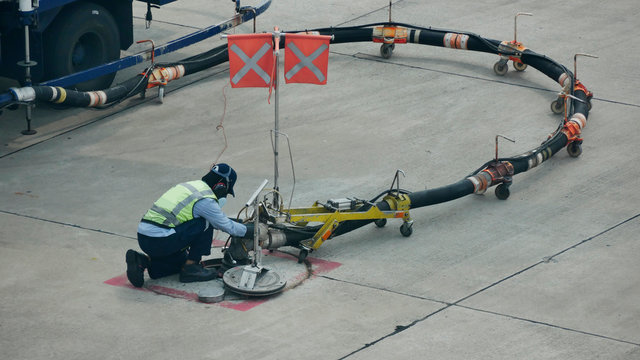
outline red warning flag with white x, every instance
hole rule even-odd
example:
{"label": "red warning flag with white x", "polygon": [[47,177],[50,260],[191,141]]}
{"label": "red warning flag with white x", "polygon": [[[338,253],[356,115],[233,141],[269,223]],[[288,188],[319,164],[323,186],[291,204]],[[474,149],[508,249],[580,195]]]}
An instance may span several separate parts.
{"label": "red warning flag with white x", "polygon": [[287,33],[285,36],[285,62],[284,67],[286,83],[306,83],[323,85],[327,83],[327,76],[330,36],[301,34],[291,34]]}
{"label": "red warning flag with white x", "polygon": [[274,71],[273,37],[271,33],[265,34],[252,34],[228,35],[228,47],[230,71],[230,80],[232,88],[241,87],[269,87],[272,82],[272,78]]}

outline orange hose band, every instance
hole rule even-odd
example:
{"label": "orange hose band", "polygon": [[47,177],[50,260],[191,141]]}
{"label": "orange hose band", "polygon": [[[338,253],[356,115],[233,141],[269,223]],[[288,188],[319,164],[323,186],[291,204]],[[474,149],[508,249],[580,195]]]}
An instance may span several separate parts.
{"label": "orange hose band", "polygon": [[568,74],[566,73],[562,73],[558,79],[558,84],[564,88],[565,87],[569,85],[564,83],[570,79]]}
{"label": "orange hose band", "polygon": [[483,171],[482,172],[473,176],[466,178],[471,181],[474,187],[474,193],[479,194],[481,194],[485,192],[488,187],[491,180],[491,176],[488,172]]}
{"label": "orange hose band", "polygon": [[570,120],[565,123],[562,132],[566,135],[569,142],[572,142],[579,139],[579,135],[581,134],[582,127],[583,129],[586,124],[586,117],[580,113],[575,113]]}
{"label": "orange hose band", "polygon": [[94,107],[99,106],[105,104],[107,100],[107,96],[105,92],[103,91],[92,91],[88,93],[90,100],[89,107]]}
{"label": "orange hose band", "polygon": [[587,96],[588,97],[592,97],[593,95],[580,81],[576,79],[574,89],[574,91],[580,91],[584,92]]}
{"label": "orange hose band", "polygon": [[170,81],[177,79],[185,75],[185,70],[183,65],[179,65],[166,68],[156,68],[149,74],[149,78],[147,88],[150,88],[161,85],[166,85]]}
{"label": "orange hose band", "polygon": [[468,50],[467,43],[468,45],[469,36],[467,35],[455,33],[446,33],[444,37],[443,36],[443,41],[444,47],[448,48]]}
{"label": "orange hose band", "polygon": [[401,27],[384,27],[380,26],[373,29],[373,42],[390,44],[395,43],[408,43],[408,29]]}

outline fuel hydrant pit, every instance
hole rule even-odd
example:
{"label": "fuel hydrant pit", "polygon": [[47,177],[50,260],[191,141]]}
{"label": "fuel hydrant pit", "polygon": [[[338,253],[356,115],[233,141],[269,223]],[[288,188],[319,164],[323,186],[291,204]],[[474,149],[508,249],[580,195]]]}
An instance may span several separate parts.
{"label": "fuel hydrant pit", "polygon": [[239,294],[249,296],[266,296],[275,294],[284,290],[287,282],[278,272],[265,267],[257,267],[253,265],[244,265],[235,267],[226,271],[223,276],[223,282],[228,289]]}

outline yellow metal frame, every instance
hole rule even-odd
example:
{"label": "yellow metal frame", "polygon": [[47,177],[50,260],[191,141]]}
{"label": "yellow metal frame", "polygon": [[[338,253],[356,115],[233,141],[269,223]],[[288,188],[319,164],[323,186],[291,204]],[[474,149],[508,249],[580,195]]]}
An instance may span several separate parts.
{"label": "yellow metal frame", "polygon": [[373,205],[366,211],[348,210],[339,210],[329,209],[317,202],[310,207],[285,209],[283,213],[287,214],[288,222],[292,223],[299,226],[306,226],[308,223],[319,222],[324,224],[314,235],[309,244],[309,248],[314,250],[319,248],[324,242],[331,237],[334,231],[341,222],[351,220],[372,220],[396,218],[402,218],[404,222],[411,222],[409,211],[410,207],[410,198],[405,194],[394,194],[390,193],[382,199],[389,204],[391,210],[385,211],[381,211],[377,206]]}

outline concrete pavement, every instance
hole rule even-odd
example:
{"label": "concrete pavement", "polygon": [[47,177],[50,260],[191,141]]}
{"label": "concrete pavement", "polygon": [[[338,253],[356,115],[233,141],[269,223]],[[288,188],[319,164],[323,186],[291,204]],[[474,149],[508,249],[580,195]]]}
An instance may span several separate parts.
{"label": "concrete pavement", "polygon": [[[264,359],[640,359],[640,246],[639,141],[637,84],[640,79],[634,61],[640,54],[639,4],[626,0],[613,3],[596,1],[538,2],[509,1],[429,3],[399,0],[393,7],[394,21],[473,32],[489,38],[512,40],[514,15],[518,10],[535,14],[518,20],[518,41],[572,68],[575,52],[599,55],[599,59],[578,58],[578,78],[594,93],[593,108],[584,132],[583,155],[573,159],[563,150],[537,168],[515,177],[508,201],[497,200],[492,191],[413,211],[414,231],[410,238],[402,237],[394,220],[381,230],[371,225],[328,241],[311,257],[340,265],[319,271],[281,294],[242,309],[104,283],[125,274],[124,252],[137,246],[135,234],[138,219],[162,192],[177,182],[199,178],[224,148],[224,138],[217,128],[225,106],[224,125],[229,144],[221,159],[238,170],[237,199],[230,199],[224,210],[234,216],[262,179],[274,176],[269,129],[273,128],[273,105],[268,105],[266,89],[224,89],[229,79],[226,64],[171,84],[162,106],[151,97],[133,100],[107,111],[35,109],[37,136],[22,137],[22,112],[5,112],[0,118],[0,322],[2,359],[130,359],[135,358]],[[501,155],[518,154],[539,145],[561,120],[548,109],[560,86],[533,69],[498,77],[492,69],[496,56],[416,45],[397,46],[392,59],[381,59],[377,43],[331,45],[327,86],[282,85],[280,96],[280,127],[291,139],[296,178],[293,206],[310,206],[314,201],[351,196],[371,198],[389,186],[396,169],[404,169],[401,187],[415,191],[453,183],[493,157],[495,134],[516,138],[516,143],[501,142]],[[387,20],[386,1],[275,2],[258,20],[258,30],[348,26]],[[136,22],[136,38],[168,38],[227,18],[234,6],[229,1],[178,1],[154,13],[155,22],[147,33],[140,18]],[[288,200],[292,185],[288,154],[281,150],[281,188]],[[222,43],[217,38],[173,54],[177,60]],[[143,7],[136,4],[136,15],[143,16]],[[137,71],[120,73],[119,80]]]}

